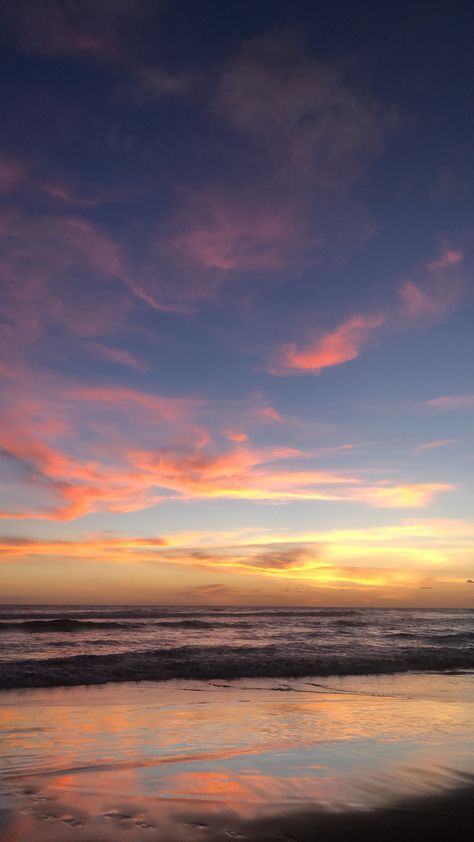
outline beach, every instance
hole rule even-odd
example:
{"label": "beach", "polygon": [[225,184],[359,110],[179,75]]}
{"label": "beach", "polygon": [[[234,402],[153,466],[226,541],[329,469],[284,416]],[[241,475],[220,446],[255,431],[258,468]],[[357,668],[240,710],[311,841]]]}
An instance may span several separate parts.
{"label": "beach", "polygon": [[444,674],[430,672],[380,676],[308,677],[297,679],[242,679],[238,681],[166,681],[2,691],[0,695],[0,717],[3,747],[0,777],[0,837],[3,842],[60,842],[71,839],[81,842],[110,842],[119,838],[162,842],[242,839],[261,840],[360,839],[381,834],[388,839],[449,839],[453,833],[466,834],[472,825],[474,777],[474,677],[468,672]]}
{"label": "beach", "polygon": [[268,0],[0,0],[0,250],[0,842],[424,842],[465,842],[474,829],[474,422],[473,53],[474,3]]}

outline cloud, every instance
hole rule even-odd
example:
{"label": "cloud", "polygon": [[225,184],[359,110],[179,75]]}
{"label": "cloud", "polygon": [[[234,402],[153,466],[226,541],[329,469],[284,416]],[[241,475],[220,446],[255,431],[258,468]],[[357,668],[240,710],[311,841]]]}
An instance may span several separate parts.
{"label": "cloud", "polygon": [[[218,294],[222,287],[249,272],[258,274],[257,284],[298,277],[305,267],[333,253],[341,254],[367,238],[372,225],[351,192],[378,150],[384,130],[378,108],[365,96],[352,93],[341,65],[320,63],[306,55],[303,46],[290,34],[257,38],[245,43],[230,59],[201,79],[192,73],[178,76],[157,66],[144,66],[142,56],[133,57],[136,32],[145,30],[149,13],[155,21],[156,3],[120,0],[64,4],[56,0],[47,0],[41,4],[21,0],[3,14],[23,49],[43,55],[68,53],[120,62],[120,71],[144,97],[190,95],[194,104],[205,108],[211,129],[226,136],[224,162],[191,168],[198,175],[179,184],[169,173],[170,209],[158,222],[152,219],[133,255],[97,224],[82,220],[90,229],[83,240],[106,239],[118,262],[113,275],[130,295],[119,303],[91,308],[91,330],[98,317],[125,307],[131,300],[158,310],[189,313]],[[120,142],[121,178],[113,177],[112,186],[88,185],[82,174],[60,173],[48,162],[29,187],[52,212],[49,220],[38,221],[19,214],[10,234],[25,254],[24,265],[37,262],[37,253],[47,248],[42,285],[53,298],[59,324],[71,323],[77,305],[66,306],[62,298],[71,296],[71,280],[59,291],[57,263],[61,261],[61,240],[69,248],[67,229],[78,223],[53,213],[75,208],[85,214],[104,202],[125,203],[135,188],[153,192],[155,166],[144,167],[141,189],[136,178],[130,191],[125,190],[123,159],[137,139],[120,137],[100,120],[96,126],[104,143]],[[244,120],[244,100],[251,69],[258,83],[249,98],[250,115]],[[76,260],[76,273],[89,278],[91,255]],[[80,131],[76,143],[89,144],[89,112]],[[209,153],[196,136],[196,160],[200,162]],[[76,127],[81,119],[72,103],[70,118]],[[39,322],[29,307],[28,319]],[[50,242],[45,228],[53,232]],[[102,273],[110,282],[111,272]],[[6,175],[9,184],[14,172]]]}
{"label": "cloud", "polygon": [[426,263],[428,276],[423,283],[416,283],[407,279],[401,286],[399,292],[401,303],[401,317],[409,322],[427,321],[433,324],[450,314],[458,303],[461,295],[461,286],[458,278],[446,275],[446,271],[458,266],[464,260],[462,251],[448,249],[437,260]]}
{"label": "cloud", "polygon": [[367,489],[361,489],[359,495],[360,500],[365,500],[375,506],[385,508],[412,508],[424,507],[428,505],[438,493],[454,490],[455,486],[451,484],[443,483],[409,483],[401,485],[389,485],[382,482],[377,486],[374,486]]}
{"label": "cloud", "polygon": [[397,331],[416,327],[420,324],[436,324],[450,314],[459,301],[461,288],[456,279],[444,277],[443,270],[458,265],[462,260],[462,253],[458,251],[447,251],[440,259],[428,264],[429,274],[434,275],[423,285],[407,280],[402,283],[398,290],[398,298],[402,300],[397,309],[393,304],[381,312],[370,315],[357,315],[349,317],[331,332],[319,336],[309,344],[301,348],[295,343],[289,343],[278,349],[268,369],[270,373],[277,375],[286,375],[298,373],[310,373],[319,374],[323,369],[348,362],[359,357],[362,349],[383,326],[387,330]]}
{"label": "cloud", "polygon": [[0,272],[3,288],[0,310],[6,322],[12,326],[16,335],[16,342],[27,345],[41,336],[50,328],[61,326],[72,335],[83,337],[102,335],[116,328],[130,309],[130,298],[120,286],[125,274],[123,256],[114,242],[104,233],[87,221],[77,217],[35,217],[31,215],[15,214],[4,220],[4,242],[2,266]]}
{"label": "cloud", "polygon": [[125,366],[135,370],[143,372],[147,370],[147,365],[142,362],[133,354],[128,350],[107,346],[100,343],[94,343],[89,346],[89,350],[96,356],[110,362]]}
{"label": "cloud", "polygon": [[262,549],[257,547],[243,547],[229,543],[215,548],[200,549],[192,543],[193,536],[189,535],[190,542],[186,542],[186,534],[180,534],[176,542],[174,536],[156,538],[95,536],[68,540],[28,539],[21,536],[0,538],[0,557],[4,565],[28,563],[37,558],[50,562],[72,559],[78,564],[98,565],[117,564],[134,567],[141,564],[150,570],[168,565],[190,568],[221,576],[231,576],[232,585],[221,582],[193,586],[183,593],[221,599],[236,593],[243,583],[242,577],[264,577],[268,580],[291,581],[328,590],[345,586],[354,589],[369,589],[376,593],[388,588],[393,595],[399,589],[411,588],[430,589],[434,585],[460,584],[459,574],[447,575],[445,570],[433,572],[427,577],[425,567],[411,565],[407,569],[406,560],[411,548],[402,553],[393,552],[391,557],[386,555],[376,559],[368,556],[366,561],[355,563],[351,558],[351,546],[343,547],[345,555],[333,555],[333,547],[316,544],[278,548],[270,543]]}
{"label": "cloud", "polygon": [[462,395],[451,395],[435,398],[424,402],[423,406],[436,411],[447,411],[468,410],[474,408],[474,394],[466,394]]}
{"label": "cloud", "polygon": [[230,441],[238,443],[242,443],[248,440],[248,435],[242,431],[234,430],[224,430],[224,434]]}
{"label": "cloud", "polygon": [[[91,387],[51,379],[46,396],[42,382],[13,380],[4,397],[7,407],[1,423],[2,448],[17,472],[12,475],[10,503],[1,516],[66,520],[99,511],[120,512],[136,511],[172,500],[237,499],[276,503],[298,500],[348,502],[384,508],[416,508],[428,505],[436,494],[452,490],[453,486],[441,483],[394,483],[388,480],[370,482],[356,473],[321,469],[314,454],[292,447],[256,447],[248,441],[222,440],[222,425],[218,407],[192,397],[174,398],[123,387]],[[129,439],[132,424],[134,440]]]}
{"label": "cloud", "polygon": [[[128,566],[133,577],[145,575],[151,582],[164,575],[164,566],[183,568],[194,576],[217,577],[197,585],[196,594],[206,598],[245,597],[245,578],[252,577],[266,582],[263,591],[268,596],[284,582],[303,585],[302,593],[308,594],[310,588],[319,588],[321,594],[345,587],[354,593],[368,591],[373,599],[388,595],[407,601],[407,589],[443,589],[444,596],[457,593],[460,598],[471,556],[473,525],[465,521],[441,521],[426,519],[391,523],[386,525],[308,533],[283,530],[241,529],[225,531],[183,531],[161,535],[137,536],[132,534],[86,533],[70,539],[33,538],[21,535],[0,536],[0,560],[17,571],[20,564],[30,564],[37,560],[49,566],[60,565],[69,559],[80,576],[81,569],[120,565],[125,575]],[[195,588],[181,590],[182,598],[192,596]],[[167,579],[177,581],[171,570]]]}
{"label": "cloud", "polygon": [[447,249],[438,259],[427,264],[427,268],[432,271],[437,271],[447,269],[460,264],[463,260],[463,252],[457,249]]}
{"label": "cloud", "polygon": [[378,147],[381,139],[381,121],[374,105],[352,93],[344,80],[342,67],[336,63],[318,62],[306,54],[299,38],[290,32],[255,37],[244,43],[238,53],[223,65],[218,83],[214,108],[238,130],[264,144],[281,167],[286,157],[287,177],[303,184],[308,177],[313,185],[330,184],[332,189],[340,188],[344,191],[356,180]]}
{"label": "cloud", "polygon": [[129,562],[136,555],[146,558],[150,552],[166,547],[170,544],[166,538],[158,537],[139,537],[117,538],[100,536],[75,540],[65,540],[37,539],[20,536],[1,536],[0,541],[0,555],[5,556],[9,559],[30,556],[58,556],[88,559],[95,557],[103,561],[108,559],[118,561],[122,555],[124,563]]}
{"label": "cloud", "polygon": [[209,597],[219,599],[234,595],[235,589],[231,586],[220,583],[214,583],[212,584],[195,586],[190,589],[191,594],[198,597]]}
{"label": "cloud", "polygon": [[310,549],[306,547],[292,548],[285,550],[267,550],[250,556],[242,562],[246,566],[261,570],[272,571],[293,570],[296,568],[307,569],[309,565],[313,566],[314,561],[318,558],[320,552],[319,547],[315,546]]}
{"label": "cloud", "polygon": [[[7,344],[10,352],[16,349],[23,351],[50,332],[59,328],[70,336],[83,339],[100,337],[113,333],[130,318],[133,309],[144,304],[158,310],[170,309],[150,293],[145,282],[133,268],[123,250],[106,231],[81,216],[25,214],[11,211],[0,218],[0,227],[3,238],[3,257],[0,273],[3,294],[0,304],[0,313],[5,323],[2,338],[5,342],[5,331],[9,331]],[[96,346],[96,353],[111,360],[115,359],[138,369],[140,364],[133,363],[131,352],[116,353],[103,344]]]}
{"label": "cloud", "polygon": [[279,351],[270,369],[271,373],[282,374],[298,372],[319,374],[322,369],[338,365],[357,358],[363,345],[367,343],[375,332],[383,325],[385,320],[383,315],[375,315],[370,317],[356,316],[351,318],[342,324],[332,332],[324,335],[308,347],[298,350],[295,344],[286,345]]}
{"label": "cloud", "polygon": [[429,450],[436,449],[455,444],[459,443],[459,438],[448,438],[422,443],[416,447],[416,452],[420,453],[425,452]]}
{"label": "cloud", "polygon": [[401,307],[400,311],[402,318],[410,322],[428,321],[430,323],[435,323],[443,319],[452,312],[459,301],[461,293],[460,285],[443,279],[430,286],[424,288],[408,280],[401,285],[399,292],[401,300]]}
{"label": "cloud", "polygon": [[225,177],[208,174],[203,184],[179,190],[180,205],[177,209],[167,241],[171,260],[182,261],[182,273],[193,267],[215,273],[211,282],[198,282],[195,296],[209,297],[241,272],[258,272],[261,278],[293,277],[337,245],[338,254],[365,239],[371,230],[367,215],[350,193],[379,148],[384,128],[378,108],[366,98],[351,93],[340,65],[317,62],[306,54],[302,44],[290,32],[250,39],[214,73],[209,109],[225,128],[231,156],[224,164]]}
{"label": "cloud", "polygon": [[[217,192],[205,194],[201,192],[194,196],[188,195],[187,206],[178,223],[182,230],[169,240],[169,246],[177,255],[208,270],[218,270],[225,273],[236,270],[266,272],[293,265],[299,261],[303,251],[314,247],[315,239],[311,242],[303,230],[303,221],[299,218],[300,210],[279,200],[276,205],[255,202],[255,195],[236,197],[222,196]],[[214,278],[215,285],[222,283],[222,277]]]}

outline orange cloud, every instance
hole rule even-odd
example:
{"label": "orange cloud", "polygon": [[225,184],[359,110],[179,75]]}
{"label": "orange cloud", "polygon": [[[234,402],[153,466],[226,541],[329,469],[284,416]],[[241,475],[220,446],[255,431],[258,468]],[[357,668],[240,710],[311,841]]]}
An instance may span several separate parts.
{"label": "orange cloud", "polygon": [[274,367],[270,370],[274,373],[281,374],[294,371],[307,372],[318,374],[322,369],[342,364],[358,357],[362,346],[368,342],[375,331],[384,324],[386,318],[382,315],[367,316],[354,316],[342,324],[332,332],[325,335],[304,350],[298,350],[295,344],[286,345],[281,349]]}
{"label": "orange cloud", "polygon": [[[376,596],[386,588],[394,596],[398,589],[439,586],[444,590],[447,584],[462,585],[469,569],[466,552],[456,564],[456,549],[437,547],[436,542],[443,532],[434,539],[423,526],[408,525],[322,533],[319,539],[294,535],[291,542],[280,540],[278,536],[262,535],[260,542],[245,545],[230,543],[207,547],[205,534],[182,533],[165,537],[114,537],[101,535],[69,540],[34,539],[19,537],[0,538],[0,556],[5,567],[38,558],[51,565],[66,559],[74,559],[88,565],[118,564],[133,567],[137,576],[137,565],[141,567],[140,575],[152,582],[155,575],[163,576],[163,565],[182,566],[205,579],[185,592],[192,598],[197,596],[209,599],[221,597],[237,600],[246,577],[260,578],[262,582],[274,580],[295,581],[329,590],[345,585],[351,589],[370,589]],[[222,583],[205,583],[210,574],[225,577]],[[427,542],[420,546],[419,539],[426,535]],[[224,584],[228,576],[232,577],[232,584]]]}
{"label": "orange cloud", "polygon": [[[275,503],[293,500],[319,500],[360,503],[377,507],[419,507],[428,505],[436,494],[452,490],[452,486],[440,483],[394,483],[386,478],[374,483],[356,472],[322,470],[318,460],[335,449],[308,451],[292,447],[254,447],[240,428],[228,428],[227,443],[223,444],[221,418],[215,407],[195,398],[171,398],[124,387],[94,387],[52,380],[46,383],[15,379],[5,392],[5,401],[11,403],[1,422],[3,456],[8,458],[23,505],[13,505],[1,516],[68,520],[99,511],[120,512],[135,511],[171,500],[211,499],[240,499]],[[262,422],[258,412],[262,401],[256,399],[256,416],[245,402],[241,408],[249,430]],[[130,443],[130,423],[139,447]],[[234,417],[238,408],[233,404],[227,411]]]}
{"label": "orange cloud", "polygon": [[167,448],[144,450],[121,449],[111,464],[107,450],[94,460],[72,458],[62,451],[48,446],[37,439],[10,431],[4,438],[4,450],[21,468],[22,481],[44,489],[47,498],[59,501],[34,509],[30,506],[21,511],[5,511],[1,517],[32,517],[63,520],[76,518],[95,511],[125,512],[138,510],[172,499],[239,499],[275,502],[294,500],[312,500],[347,501],[390,508],[427,506],[437,493],[452,490],[453,486],[439,483],[415,483],[399,485],[383,481],[371,485],[359,477],[339,472],[322,471],[311,467],[294,467],[295,460],[307,459],[308,455],[293,449],[237,447],[225,453],[210,453],[196,447],[192,452]]}
{"label": "orange cloud", "polygon": [[234,430],[225,430],[224,435],[231,441],[238,443],[242,443],[248,440],[248,435],[242,431]]}

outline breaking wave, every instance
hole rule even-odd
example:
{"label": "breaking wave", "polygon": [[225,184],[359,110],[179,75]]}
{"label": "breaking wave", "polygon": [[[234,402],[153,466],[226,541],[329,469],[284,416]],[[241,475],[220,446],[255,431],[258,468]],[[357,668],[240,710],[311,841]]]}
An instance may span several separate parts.
{"label": "breaking wave", "polygon": [[146,650],[106,655],[84,655],[36,660],[0,662],[0,687],[7,689],[12,688],[69,685],[87,685],[128,681],[163,681],[171,679],[206,680],[248,678],[256,677],[285,678],[310,676],[387,674],[414,671],[474,670],[474,653],[457,651],[449,648],[420,652],[417,646],[380,658],[373,654],[343,656],[310,652],[299,652],[284,646],[237,647],[227,646],[184,646],[179,648]]}

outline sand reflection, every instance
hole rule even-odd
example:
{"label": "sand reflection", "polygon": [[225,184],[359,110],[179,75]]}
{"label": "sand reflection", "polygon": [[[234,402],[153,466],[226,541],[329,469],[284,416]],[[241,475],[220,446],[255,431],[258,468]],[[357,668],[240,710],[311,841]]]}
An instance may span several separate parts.
{"label": "sand reflection", "polygon": [[327,812],[374,811],[410,794],[424,796],[460,787],[474,770],[473,745],[465,728],[474,714],[473,680],[471,676],[425,677],[421,682],[406,676],[396,678],[335,680],[321,688],[315,680],[289,683],[247,681],[228,686],[177,682],[172,684],[117,685],[3,693],[0,698],[0,715],[4,753],[1,770],[2,795],[0,816],[2,840],[103,840],[116,839],[117,829],[128,829],[127,839],[179,840],[245,837],[258,822],[315,808]]}

